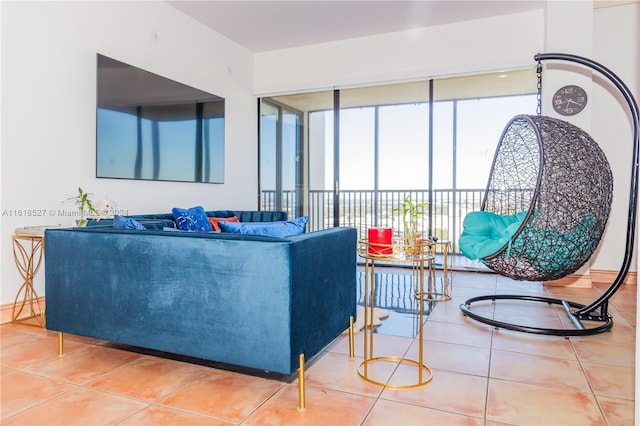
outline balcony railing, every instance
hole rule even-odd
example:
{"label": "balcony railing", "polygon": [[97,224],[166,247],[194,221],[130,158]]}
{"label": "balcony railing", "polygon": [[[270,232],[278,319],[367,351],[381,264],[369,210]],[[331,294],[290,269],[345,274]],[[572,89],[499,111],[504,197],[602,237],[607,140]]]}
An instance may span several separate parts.
{"label": "balcony railing", "polygon": [[[408,195],[414,203],[429,202],[429,190],[342,190],[340,194],[340,203],[339,222],[340,226],[356,227],[360,239],[366,237],[367,229],[373,227],[391,227],[396,235],[401,234],[403,229],[401,213],[394,211]],[[484,189],[438,189],[432,191],[432,198],[430,204],[424,208],[425,214],[420,217],[418,229],[424,236],[431,235],[443,240],[453,241],[454,253],[459,253],[457,241],[462,230],[462,222],[467,212],[479,210],[484,194]],[[309,216],[308,231],[313,231],[333,227],[333,210],[334,198],[332,190],[311,190],[309,194],[309,203],[307,211]],[[289,217],[295,217],[295,191],[284,191],[282,210],[287,211]],[[275,191],[262,191],[261,210],[275,210]]]}

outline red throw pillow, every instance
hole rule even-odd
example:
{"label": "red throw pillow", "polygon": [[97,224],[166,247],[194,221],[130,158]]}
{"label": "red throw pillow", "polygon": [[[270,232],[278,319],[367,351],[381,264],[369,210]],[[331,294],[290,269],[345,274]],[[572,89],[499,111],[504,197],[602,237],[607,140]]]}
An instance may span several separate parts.
{"label": "red throw pillow", "polygon": [[239,219],[235,216],[231,216],[233,217],[208,217],[208,219],[214,231],[220,231],[220,228],[218,224],[219,221],[232,222],[239,222]]}

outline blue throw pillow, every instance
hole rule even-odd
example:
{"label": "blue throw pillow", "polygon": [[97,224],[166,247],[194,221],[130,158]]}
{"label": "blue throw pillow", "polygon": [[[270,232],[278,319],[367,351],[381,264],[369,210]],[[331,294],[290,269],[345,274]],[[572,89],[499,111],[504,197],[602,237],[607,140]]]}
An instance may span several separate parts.
{"label": "blue throw pillow", "polygon": [[308,215],[294,219],[285,221],[263,222],[219,222],[218,224],[223,232],[253,235],[269,236],[282,238],[305,233],[306,227],[308,220]]}
{"label": "blue throw pillow", "polygon": [[123,216],[115,215],[113,219],[113,227],[116,229],[124,229],[143,230],[147,229],[139,222],[132,218],[125,217]]}
{"label": "blue throw pillow", "polygon": [[213,229],[202,206],[197,206],[189,209],[173,208],[172,211],[179,230],[192,231],[211,232]]}

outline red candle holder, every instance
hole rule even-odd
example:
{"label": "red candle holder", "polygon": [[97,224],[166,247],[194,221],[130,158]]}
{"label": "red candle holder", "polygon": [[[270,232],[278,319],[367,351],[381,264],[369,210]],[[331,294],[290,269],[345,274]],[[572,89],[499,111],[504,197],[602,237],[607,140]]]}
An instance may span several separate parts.
{"label": "red candle holder", "polygon": [[368,228],[368,235],[369,247],[368,249],[370,254],[393,254],[392,241],[392,228]]}

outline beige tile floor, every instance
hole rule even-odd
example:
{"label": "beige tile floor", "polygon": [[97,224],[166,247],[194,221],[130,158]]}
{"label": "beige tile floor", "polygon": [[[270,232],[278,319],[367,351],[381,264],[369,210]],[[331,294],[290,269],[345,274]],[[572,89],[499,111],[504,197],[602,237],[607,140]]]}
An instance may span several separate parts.
{"label": "beige tile floor", "polygon": [[[306,365],[306,410],[298,410],[297,380],[279,380],[263,375],[249,375],[199,364],[134,352],[107,342],[67,335],[64,356],[57,357],[57,334],[24,325],[5,324],[1,326],[1,398],[0,421],[3,425],[444,425],[634,425],[634,391],[636,286],[625,286],[614,295],[609,309],[615,320],[613,331],[594,336],[568,338],[543,336],[493,329],[463,316],[457,306],[468,296],[506,292],[546,294],[579,302],[591,301],[602,288],[584,289],[545,288],[538,284],[517,282],[491,274],[460,272],[454,273],[453,300],[437,303],[426,323],[424,344],[425,363],[433,372],[433,380],[423,387],[401,390],[366,383],[356,373],[362,354],[362,333],[356,334],[355,359],[349,359],[347,334],[343,334]],[[566,322],[553,307],[535,303],[498,302],[495,310],[505,317],[523,321],[534,316],[545,324],[558,325]],[[418,357],[417,339],[380,334],[375,337],[376,354]],[[382,361],[375,365],[375,374],[392,384],[415,378],[416,369],[407,364]],[[494,309],[490,303],[477,309]]]}

